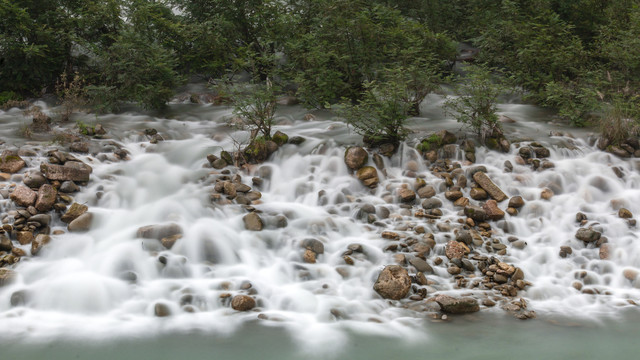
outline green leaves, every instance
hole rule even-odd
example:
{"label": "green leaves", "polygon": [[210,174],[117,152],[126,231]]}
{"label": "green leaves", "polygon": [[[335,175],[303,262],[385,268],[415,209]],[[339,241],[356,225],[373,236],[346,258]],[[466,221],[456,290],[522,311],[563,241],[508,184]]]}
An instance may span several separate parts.
{"label": "green leaves", "polygon": [[466,75],[462,82],[455,87],[455,92],[457,97],[447,99],[444,106],[446,113],[454,117],[457,121],[467,125],[482,138],[497,136],[502,134],[502,127],[499,121],[496,113],[498,100],[499,96],[505,92],[506,88],[493,80],[492,75],[489,69],[479,66],[471,66],[465,69]]}

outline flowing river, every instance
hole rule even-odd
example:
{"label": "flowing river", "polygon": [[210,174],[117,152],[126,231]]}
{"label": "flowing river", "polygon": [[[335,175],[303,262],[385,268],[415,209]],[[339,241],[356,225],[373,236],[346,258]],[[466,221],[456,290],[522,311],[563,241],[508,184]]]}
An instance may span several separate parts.
{"label": "flowing river", "polygon": [[[505,124],[507,137],[514,141],[508,154],[477,147],[475,164],[466,163],[462,152],[456,156],[464,171],[482,164],[491,178],[509,197],[520,195],[526,203],[517,214],[492,223],[495,241],[508,246],[501,260],[521,269],[530,284],[515,297],[537,314],[536,320],[518,321],[498,306],[482,306],[478,314],[438,317],[407,299],[398,302],[382,299],[372,288],[383,266],[397,263],[381,231],[396,231],[404,238],[415,236],[417,227],[434,234],[435,246],[426,260],[433,269],[424,288],[428,294],[470,295],[501,300],[490,291],[458,286],[445,265],[434,264],[436,256],[445,259],[445,244],[454,237],[461,209],[445,198],[445,180],[433,174],[414,146],[427,133],[445,128],[464,138],[459,124],[440,113],[441,97],[431,95],[423,106],[422,117],[409,120],[414,133],[392,158],[385,158],[377,189],[367,189],[348,170],[343,159],[346,146],[360,143],[362,138],[327,112],[317,111],[310,118],[300,106],[280,106],[275,129],[305,139],[300,145],[285,144],[263,164],[240,173],[242,183],[262,193],[253,204],[266,224],[262,231],[245,230],[243,205],[217,205],[210,200],[220,171],[210,167],[206,155],[235,150],[247,139],[247,133],[228,124],[232,110],[221,106],[174,103],[163,114],[129,110],[109,115],[78,115],[77,119],[89,125],[101,124],[107,131],[106,138],[91,140],[89,153],[73,155],[93,168],[89,183],[73,196],[75,202],[87,205],[94,216],[90,231],[55,235],[37,256],[25,257],[14,266],[16,280],[0,288],[1,359],[138,358],[297,358],[304,357],[361,359],[445,356],[451,358],[595,358],[633,355],[640,297],[640,241],[635,223],[619,216],[621,207],[640,215],[640,176],[637,159],[622,159],[598,150],[587,130],[571,129],[549,122],[550,113],[526,104],[502,104],[500,112],[514,121]],[[61,146],[49,135],[34,134],[27,140],[20,133],[30,121],[18,108],[0,112],[1,149],[27,149],[33,154],[24,158],[31,169],[48,160],[45,152]],[[416,174],[436,189],[443,216],[435,223],[411,216],[411,209],[391,195],[403,184],[414,185]],[[168,223],[179,224],[183,234],[169,251],[157,241],[136,237],[138,227]],[[549,149],[552,168],[536,170],[515,160],[519,148],[534,140]],[[576,239],[576,213],[584,214],[588,225],[608,239],[606,258],[596,246]],[[254,311],[240,312],[230,309],[230,296],[248,293],[258,301]],[[314,264],[303,261],[303,241],[316,238],[325,246]],[[0,190],[22,183],[22,172],[0,183]],[[152,145],[144,130],[154,128],[165,140]],[[71,133],[75,123],[55,124],[53,133]],[[16,209],[8,197],[0,201],[2,214]],[[51,230],[66,230],[66,225],[53,215]],[[119,161],[112,152],[120,147],[128,152],[127,160]],[[375,221],[368,222],[363,207],[374,208]],[[361,247],[349,253],[352,264],[345,263],[345,253],[354,243]],[[38,105],[52,115],[58,110],[40,101]],[[572,253],[565,257],[558,255],[562,246],[571,247]],[[544,187],[554,192],[548,201],[540,196]],[[156,317],[159,303],[170,316]],[[259,187],[251,180],[255,175],[264,180]],[[512,172],[504,171],[505,161],[513,163]],[[478,255],[495,256],[478,246]],[[477,269],[470,279],[483,277]]]}

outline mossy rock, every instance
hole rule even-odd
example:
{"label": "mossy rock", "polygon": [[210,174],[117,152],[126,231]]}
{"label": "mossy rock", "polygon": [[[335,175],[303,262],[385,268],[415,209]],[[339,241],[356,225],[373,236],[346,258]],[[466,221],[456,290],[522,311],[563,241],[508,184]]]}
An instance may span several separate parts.
{"label": "mossy rock", "polygon": [[246,158],[250,163],[260,163],[264,162],[268,158],[269,154],[265,139],[261,137],[258,137],[252,141],[243,151]]}
{"label": "mossy rock", "polygon": [[276,131],[276,132],[272,137],[272,141],[273,141],[279,146],[281,146],[287,143],[289,139],[288,135],[280,131]]}
{"label": "mossy rock", "polygon": [[224,160],[228,165],[232,165],[233,163],[233,159],[230,153],[226,151],[222,150],[220,154],[220,158]]}
{"label": "mossy rock", "polygon": [[437,134],[432,134],[427,138],[422,140],[420,144],[417,145],[417,150],[424,154],[430,151],[438,149],[443,145],[443,141],[441,137]]}

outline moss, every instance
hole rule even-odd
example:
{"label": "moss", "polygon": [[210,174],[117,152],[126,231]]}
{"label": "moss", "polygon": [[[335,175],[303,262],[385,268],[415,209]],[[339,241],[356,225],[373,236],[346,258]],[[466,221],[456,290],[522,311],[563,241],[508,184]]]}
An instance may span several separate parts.
{"label": "moss", "polygon": [[281,146],[287,143],[289,139],[288,135],[285,134],[285,133],[278,131],[272,136],[272,140],[279,146]]}
{"label": "moss", "polygon": [[488,148],[492,150],[496,150],[500,148],[500,146],[497,138],[491,137],[487,139],[486,139],[485,143]]}
{"label": "moss", "polygon": [[427,138],[422,140],[422,142],[415,148],[422,153],[424,153],[437,149],[441,147],[443,143],[442,138],[437,134],[432,134]]}

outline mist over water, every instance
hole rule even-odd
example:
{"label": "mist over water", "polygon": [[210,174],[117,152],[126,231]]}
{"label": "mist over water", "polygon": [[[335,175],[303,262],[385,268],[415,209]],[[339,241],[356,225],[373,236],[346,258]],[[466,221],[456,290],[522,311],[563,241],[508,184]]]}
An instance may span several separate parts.
{"label": "mist over water", "polygon": [[[229,108],[206,105],[173,104],[164,115],[130,112],[100,116],[88,115],[79,117],[88,124],[101,123],[112,139],[97,141],[102,148],[115,141],[129,152],[129,161],[115,161],[107,156],[77,155],[93,168],[90,183],[74,196],[75,202],[87,204],[95,218],[90,232],[58,235],[35,257],[25,258],[16,265],[17,281],[0,289],[0,319],[4,329],[2,342],[65,339],[154,338],[168,334],[193,332],[230,336],[254,324],[281,329],[298,345],[321,351],[350,346],[345,334],[422,341],[437,333],[425,314],[391,304],[374,293],[373,284],[383,266],[395,263],[379,233],[407,223],[422,225],[435,234],[437,255],[442,256],[451,233],[439,233],[435,225],[406,216],[398,202],[387,203],[384,196],[403,183],[413,184],[415,179],[407,176],[407,162],[419,161],[417,174],[438,190],[436,197],[442,201],[443,220],[455,225],[460,209],[444,198],[444,180],[432,174],[412,145],[427,132],[447,128],[456,132],[460,126],[437,111],[441,98],[431,96],[423,107],[423,118],[411,119],[410,126],[415,132],[393,157],[384,159],[387,174],[379,173],[381,184],[373,191],[362,186],[344,164],[344,146],[359,143],[361,138],[344,124],[319,111],[312,120],[303,120],[306,111],[298,107],[282,107],[275,129],[307,140],[300,145],[284,145],[264,164],[241,176],[244,184],[253,187],[251,176],[262,175],[261,202],[255,206],[267,224],[261,232],[246,231],[242,218],[247,212],[239,205],[215,206],[209,200],[215,184],[205,155],[235,150],[248,136],[226,123],[232,116]],[[535,140],[548,148],[554,168],[538,172],[513,160],[518,151],[514,144],[508,154],[477,148],[475,165],[485,165],[488,175],[509,197],[520,195],[526,202],[519,214],[494,223],[495,237],[508,244],[507,237],[514,236],[527,244],[522,248],[510,247],[502,260],[521,268],[531,285],[519,294],[541,318],[567,317],[579,320],[619,318],[624,311],[635,311],[640,294],[640,277],[633,281],[624,277],[624,270],[640,270],[640,246],[637,228],[617,216],[621,207],[640,215],[640,177],[636,160],[617,158],[590,145],[587,133],[544,122],[545,111],[525,104],[502,104],[501,113],[516,121],[506,125],[508,138]],[[26,142],[15,133],[27,120],[15,109],[0,113],[0,135],[8,148],[26,146],[39,154],[26,160],[31,168],[44,161],[47,146]],[[183,228],[183,236],[170,251],[155,240],[135,238],[139,226],[174,222]],[[601,261],[598,248],[576,239],[576,212],[585,213],[591,226],[609,239],[610,259]],[[482,292],[474,289],[458,289],[444,267],[434,267],[433,283],[427,291],[454,295]],[[225,294],[254,294],[259,310],[242,313],[232,310]],[[361,221],[362,204],[388,208],[394,216],[380,220],[384,227]],[[302,242],[311,237],[324,243],[324,252],[313,265],[302,261]],[[354,266],[345,266],[342,253],[353,243],[362,244],[363,252],[353,255]],[[151,145],[143,131],[154,127],[166,140]],[[172,315],[162,319],[153,315],[158,303],[166,305]],[[564,259],[558,255],[561,246],[572,246],[573,253]],[[542,188],[552,189],[554,196],[549,200],[541,199]],[[481,313],[501,317],[502,309],[483,309]],[[503,172],[505,160],[513,163],[513,172]],[[0,199],[0,207],[6,212],[11,201]],[[548,135],[559,131],[573,133],[573,137]],[[64,229],[63,223],[55,220],[51,230]],[[64,124],[53,130],[64,131],[74,124]],[[16,305],[15,294],[21,294],[23,300]],[[582,284],[581,291],[573,287],[576,280]],[[617,177],[614,166],[625,176]],[[20,174],[11,179],[19,184]],[[45,111],[55,111],[41,103]],[[187,304],[194,312],[184,311]]]}

